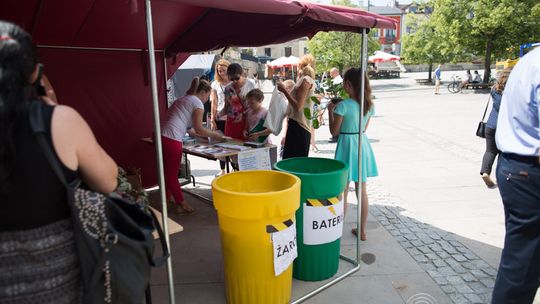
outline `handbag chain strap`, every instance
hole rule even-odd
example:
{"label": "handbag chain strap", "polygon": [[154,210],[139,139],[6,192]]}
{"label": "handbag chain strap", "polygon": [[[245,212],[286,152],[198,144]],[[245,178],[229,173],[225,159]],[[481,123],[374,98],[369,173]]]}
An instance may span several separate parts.
{"label": "handbag chain strap", "polygon": [[488,99],[483,115],[481,121],[484,121],[488,108],[491,97],[491,93],[490,92]]}

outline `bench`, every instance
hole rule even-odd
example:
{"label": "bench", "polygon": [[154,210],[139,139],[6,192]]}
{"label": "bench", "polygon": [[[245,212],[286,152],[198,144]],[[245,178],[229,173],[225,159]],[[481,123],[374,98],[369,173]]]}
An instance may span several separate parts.
{"label": "bench", "polygon": [[494,85],[491,83],[468,83],[462,87],[464,88],[462,89],[475,89],[484,90],[488,90]]}
{"label": "bench", "polygon": [[379,70],[377,71],[369,71],[368,73],[371,78],[376,79],[383,79],[400,78],[400,71],[398,70]]}
{"label": "bench", "polygon": [[415,79],[416,83],[420,85],[433,85],[434,83],[434,81],[429,79]]}

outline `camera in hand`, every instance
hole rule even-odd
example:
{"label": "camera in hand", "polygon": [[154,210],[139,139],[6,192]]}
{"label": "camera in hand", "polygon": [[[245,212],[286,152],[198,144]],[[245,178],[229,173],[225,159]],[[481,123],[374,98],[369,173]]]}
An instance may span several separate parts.
{"label": "camera in hand", "polygon": [[36,91],[38,96],[47,96],[46,91],[44,86],[40,84],[36,85]]}

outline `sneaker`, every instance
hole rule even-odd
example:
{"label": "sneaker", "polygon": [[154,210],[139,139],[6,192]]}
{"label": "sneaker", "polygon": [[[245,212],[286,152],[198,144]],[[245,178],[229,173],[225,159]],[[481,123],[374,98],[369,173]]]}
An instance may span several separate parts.
{"label": "sneaker", "polygon": [[481,177],[488,188],[493,188],[497,185],[495,183],[490,177],[487,173],[483,173]]}

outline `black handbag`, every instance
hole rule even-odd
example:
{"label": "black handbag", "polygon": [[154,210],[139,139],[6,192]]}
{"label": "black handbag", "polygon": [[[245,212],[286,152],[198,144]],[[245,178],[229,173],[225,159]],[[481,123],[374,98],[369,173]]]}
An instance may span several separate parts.
{"label": "black handbag", "polygon": [[[73,230],[82,279],[83,289],[83,303],[87,304],[110,303],[143,303],[146,294],[146,302],[151,302],[149,284],[151,267],[161,266],[169,256],[169,252],[162,229],[154,213],[143,204],[127,200],[115,194],[106,195],[82,188],[79,180],[68,184],[55,153],[45,136],[46,132],[42,115],[43,104],[39,101],[33,101],[30,106],[30,121],[32,130],[55,173],[67,189],[68,201],[73,222]],[[155,229],[158,232],[163,254],[159,257],[153,257],[154,247],[153,233]]]}
{"label": "black handbag", "polygon": [[487,111],[491,97],[491,94],[490,94],[481,120],[478,125],[476,132],[476,136],[483,138],[485,138],[485,134],[486,122],[484,122],[484,121]]}
{"label": "black handbag", "polygon": [[485,133],[486,123],[482,121],[480,121],[477,128],[476,134],[478,137],[485,138]]}

